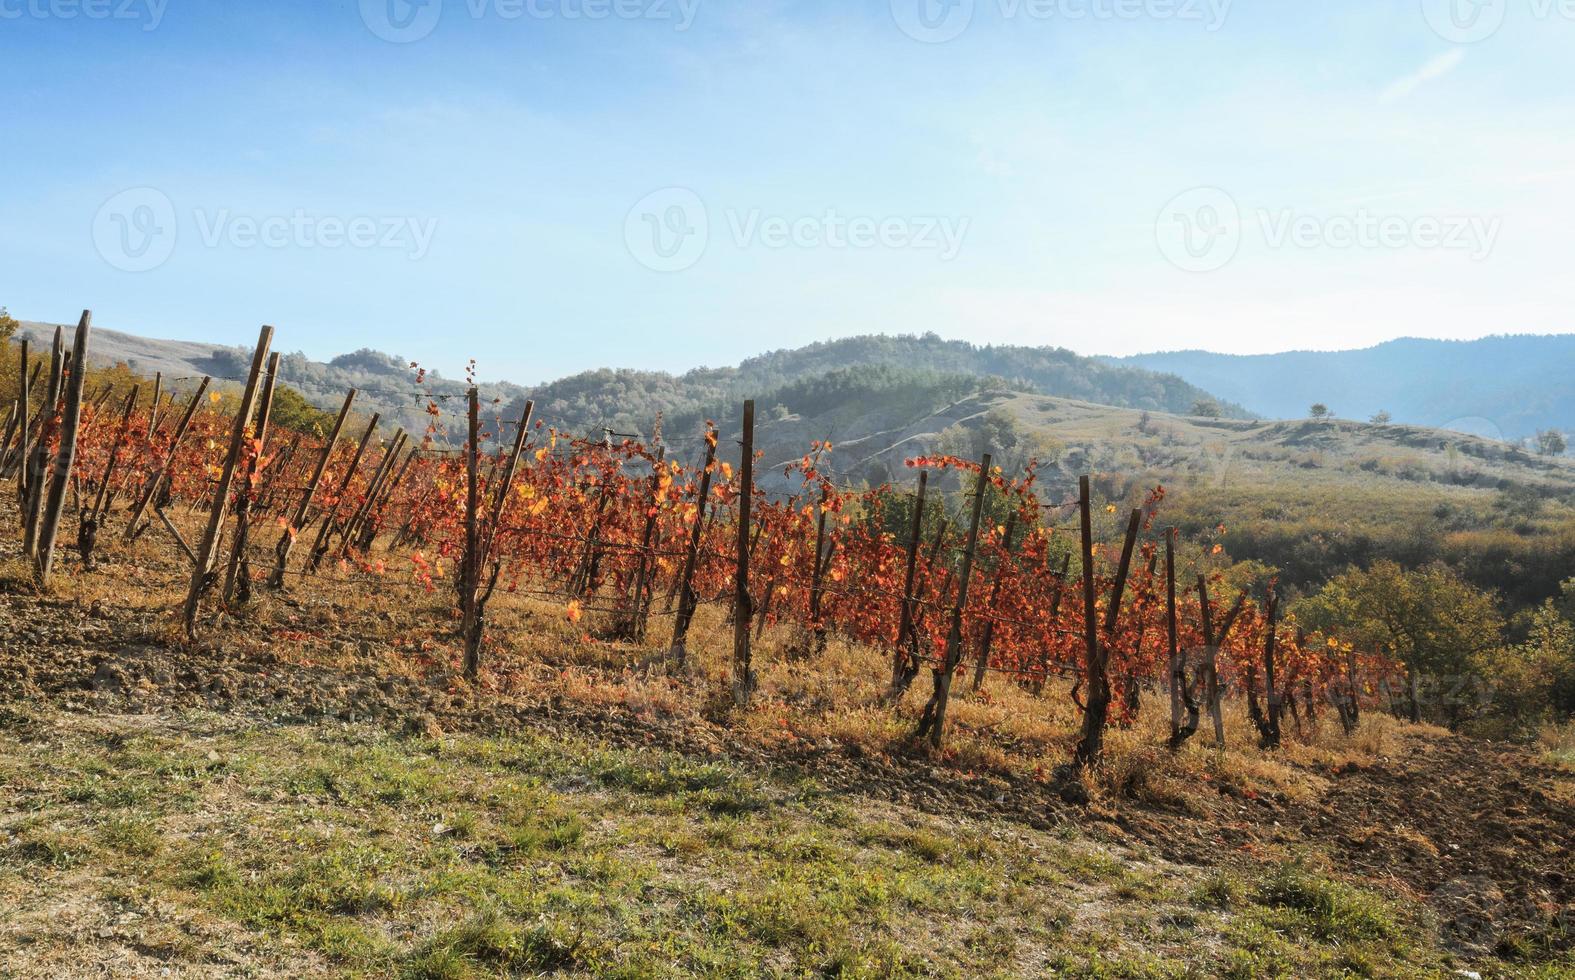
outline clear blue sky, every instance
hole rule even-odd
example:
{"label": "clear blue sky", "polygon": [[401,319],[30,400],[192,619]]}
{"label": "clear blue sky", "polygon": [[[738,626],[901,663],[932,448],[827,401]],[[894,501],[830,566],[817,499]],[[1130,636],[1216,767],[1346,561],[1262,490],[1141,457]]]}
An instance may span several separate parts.
{"label": "clear blue sky", "polygon": [[601,365],[681,369],[854,332],[927,330],[980,342],[1056,344],[1095,354],[1198,346],[1238,352],[1365,345],[1400,335],[1469,337],[1498,332],[1567,332],[1575,321],[1575,276],[1569,272],[1575,203],[1575,22],[1546,0],[1273,0],[845,0],[841,3],[697,0],[293,0],[0,0],[5,175],[0,220],[0,302],[21,318],[63,321],[92,306],[99,325],[163,337],[249,344],[262,321],[279,326],[281,347],[323,357],[370,345],[457,375],[476,356],[483,376],[529,382]]}

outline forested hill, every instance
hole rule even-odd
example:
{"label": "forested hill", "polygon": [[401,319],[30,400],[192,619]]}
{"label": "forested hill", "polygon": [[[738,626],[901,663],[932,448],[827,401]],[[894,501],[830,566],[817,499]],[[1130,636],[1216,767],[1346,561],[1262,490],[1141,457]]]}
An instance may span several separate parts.
{"label": "forested hill", "polygon": [[[1188,414],[1199,401],[1214,402],[1213,395],[1175,376],[1127,366],[1108,364],[1055,347],[981,346],[924,335],[867,335],[774,351],[744,360],[738,367],[698,368],[680,375],[634,370],[596,370],[545,384],[531,392],[542,412],[637,427],[647,423],[659,409],[671,420],[724,411],[732,402],[749,396],[759,400],[764,411],[780,401],[792,412],[813,414],[818,406],[807,397],[822,398],[841,388],[872,387],[889,391],[905,377],[918,386],[954,386],[959,379],[975,379],[971,387],[989,386],[1129,408]],[[1227,403],[1220,408],[1226,416],[1247,418],[1248,412]]]}
{"label": "forested hill", "polygon": [[[875,394],[887,401],[925,392],[913,409],[919,419],[940,405],[935,399],[959,398],[983,389],[1007,389],[1156,412],[1187,413],[1200,401],[1213,401],[1210,394],[1176,377],[1135,367],[1107,364],[1060,348],[974,345],[930,335],[867,335],[775,351],[750,358],[736,367],[698,368],[679,374],[603,367],[529,388],[505,382],[481,385],[483,397],[513,412],[525,397],[534,397],[540,419],[580,430],[606,426],[628,433],[646,434],[660,411],[673,432],[704,417],[736,414],[739,399],[756,398],[764,412],[777,408],[813,416],[830,402]],[[336,408],[349,385],[361,389],[356,407],[420,432],[426,427],[425,395],[435,394],[458,399],[464,383],[430,374],[418,389],[406,359],[365,348],[321,363],[293,353],[283,359],[282,379],[323,410]],[[95,330],[94,360],[103,363],[125,362],[139,374],[179,378],[209,375],[221,380],[245,375],[250,351],[213,345],[150,339],[110,330]],[[55,325],[23,322],[21,332],[36,345],[47,344]],[[1248,417],[1243,410],[1229,404],[1220,406],[1226,416]]]}
{"label": "forested hill", "polygon": [[1146,354],[1106,362],[1171,373],[1268,418],[1292,418],[1306,415],[1312,402],[1326,403],[1339,417],[1362,420],[1385,411],[1398,423],[1458,429],[1508,441],[1534,437],[1539,430],[1575,431],[1575,334],[1496,336],[1470,342],[1403,338],[1361,350],[1329,352],[1300,351],[1242,357],[1195,350]]}

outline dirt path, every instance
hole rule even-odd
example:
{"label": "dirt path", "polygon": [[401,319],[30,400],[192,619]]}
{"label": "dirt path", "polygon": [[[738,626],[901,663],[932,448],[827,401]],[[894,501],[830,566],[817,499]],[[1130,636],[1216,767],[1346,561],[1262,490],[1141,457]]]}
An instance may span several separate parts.
{"label": "dirt path", "polygon": [[1529,753],[1461,737],[1407,740],[1403,753],[1368,766],[1348,768],[1335,777],[1332,788],[1298,824],[1299,835],[1326,845],[1352,873],[1374,881],[1393,880],[1434,907],[1462,945],[1512,955],[1517,943],[1541,943],[1568,950],[1575,925],[1575,807],[1570,800],[1571,774],[1540,762]]}

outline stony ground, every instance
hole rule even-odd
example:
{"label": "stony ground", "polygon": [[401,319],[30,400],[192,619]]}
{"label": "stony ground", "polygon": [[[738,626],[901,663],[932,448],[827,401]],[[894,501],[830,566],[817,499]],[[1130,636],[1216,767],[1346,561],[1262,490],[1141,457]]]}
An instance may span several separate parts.
{"label": "stony ground", "polygon": [[1087,803],[1067,800],[1044,771],[990,762],[1018,736],[981,730],[959,756],[798,725],[817,697],[774,720],[731,712],[712,677],[630,670],[640,653],[578,637],[547,610],[517,609],[506,629],[546,640],[522,663],[474,688],[455,676],[443,596],[302,589],[207,623],[198,644],[176,642],[169,554],[138,545],[37,595],[12,561],[0,576],[0,974],[22,976],[530,975],[558,971],[622,975],[1068,975],[1072,976],[1575,975],[1570,935],[1575,897],[1575,773],[1532,754],[1375,719],[1348,745],[1290,748],[1280,760],[1190,748],[1176,761],[1131,732]]}

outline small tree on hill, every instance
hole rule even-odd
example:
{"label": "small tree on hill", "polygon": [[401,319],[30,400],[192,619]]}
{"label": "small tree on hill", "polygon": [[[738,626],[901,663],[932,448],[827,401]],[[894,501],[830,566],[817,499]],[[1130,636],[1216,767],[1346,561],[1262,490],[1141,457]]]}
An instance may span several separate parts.
{"label": "small tree on hill", "polygon": [[1212,399],[1205,398],[1195,401],[1192,407],[1191,414],[1195,416],[1207,418],[1218,418],[1222,417],[1222,410],[1218,402]]}
{"label": "small tree on hill", "polygon": [[1381,426],[1390,424],[1392,420],[1391,414],[1386,410],[1381,410],[1370,417],[1370,423]]}
{"label": "small tree on hill", "polygon": [[1536,447],[1538,453],[1545,456],[1555,456],[1562,455],[1566,452],[1568,447],[1566,438],[1562,433],[1556,430],[1549,429],[1537,432]]}
{"label": "small tree on hill", "polygon": [[1333,414],[1330,408],[1326,404],[1321,403],[1314,403],[1310,408],[1309,415],[1313,420],[1322,421],[1329,419]]}

